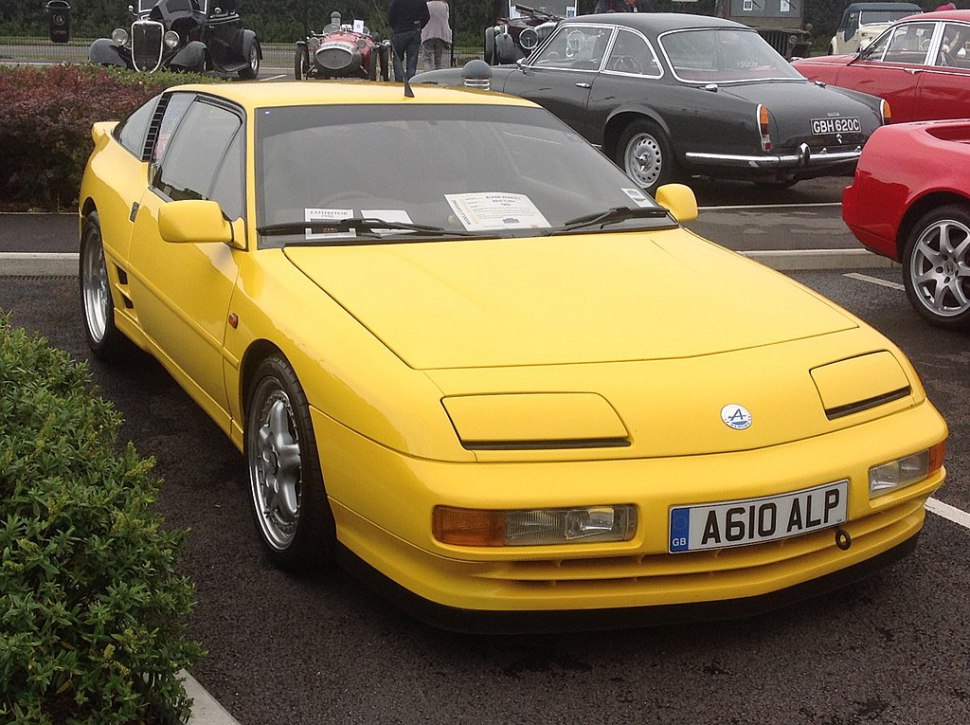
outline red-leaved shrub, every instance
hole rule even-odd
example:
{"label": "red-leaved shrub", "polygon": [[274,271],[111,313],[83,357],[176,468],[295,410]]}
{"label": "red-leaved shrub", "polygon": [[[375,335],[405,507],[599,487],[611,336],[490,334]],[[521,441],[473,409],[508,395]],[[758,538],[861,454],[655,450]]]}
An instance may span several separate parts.
{"label": "red-leaved shrub", "polygon": [[61,64],[44,67],[0,67],[0,182],[0,205],[4,208],[39,208],[47,210],[66,210],[76,206],[79,186],[85,163],[94,146],[89,131],[96,121],[120,120],[147,100],[167,87],[178,83],[211,81],[211,78],[167,73],[140,75],[133,72],[84,64]]}

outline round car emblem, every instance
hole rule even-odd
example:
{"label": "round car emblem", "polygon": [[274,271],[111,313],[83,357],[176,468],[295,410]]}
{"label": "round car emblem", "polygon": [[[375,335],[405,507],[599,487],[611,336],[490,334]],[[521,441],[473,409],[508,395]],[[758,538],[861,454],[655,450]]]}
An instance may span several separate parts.
{"label": "round car emblem", "polygon": [[721,409],[721,417],[723,422],[732,429],[739,430],[743,430],[749,428],[752,423],[752,417],[749,411],[745,407],[735,404],[728,404]]}

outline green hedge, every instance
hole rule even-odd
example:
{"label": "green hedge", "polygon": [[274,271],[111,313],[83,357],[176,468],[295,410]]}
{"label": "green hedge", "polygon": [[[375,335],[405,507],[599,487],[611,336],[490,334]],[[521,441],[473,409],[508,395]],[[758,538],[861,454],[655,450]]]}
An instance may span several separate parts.
{"label": "green hedge", "polygon": [[189,703],[177,673],[203,655],[199,644],[186,640],[184,620],[194,603],[194,586],[176,573],[176,556],[184,535],[164,528],[161,516],[152,510],[160,483],[151,473],[153,462],[139,457],[131,445],[120,449],[116,438],[121,419],[110,403],[89,392],[88,368],[47,345],[45,340],[11,327],[8,318],[0,315],[0,722],[33,723],[86,723],[183,722],[189,715]]}
{"label": "green hedge", "polygon": [[146,75],[115,68],[106,68],[85,64],[71,65],[62,64],[44,67],[0,67],[0,156],[3,160],[4,174],[0,175],[0,203],[6,208],[38,208],[50,210],[76,208],[79,187],[85,164],[93,146],[89,130],[94,122],[120,119],[169,86],[189,82],[214,82],[214,78],[187,74],[161,73]]}

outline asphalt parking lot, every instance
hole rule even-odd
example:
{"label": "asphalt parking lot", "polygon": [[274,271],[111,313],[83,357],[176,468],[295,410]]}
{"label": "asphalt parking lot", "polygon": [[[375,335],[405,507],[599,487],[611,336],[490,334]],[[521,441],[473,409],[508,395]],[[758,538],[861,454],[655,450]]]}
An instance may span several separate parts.
{"label": "asphalt parking lot", "polygon": [[[211,652],[192,673],[241,723],[520,723],[540,721],[570,723],[948,723],[970,721],[970,530],[955,521],[930,513],[916,553],[888,571],[831,595],[748,620],[614,632],[506,637],[474,637],[445,633],[416,622],[341,570],[299,579],[273,570],[259,550],[248,508],[245,465],[240,455],[160,367],[142,354],[119,366],[91,363],[94,381],[125,415],[124,436],[157,461],[156,470],[165,482],[159,504],[170,525],[190,529],[181,566],[197,583],[198,603],[190,628]],[[951,429],[947,458],[949,480],[935,498],[963,512],[970,511],[970,375],[970,338],[926,327],[907,305],[896,270],[793,271],[792,277],[838,302],[891,337],[910,357]],[[19,325],[41,332],[53,344],[87,360],[75,279],[70,277],[0,277],[0,306]],[[724,211],[723,235],[743,234],[752,219]],[[776,243],[792,238],[802,223],[796,212],[792,228],[774,233]]]}

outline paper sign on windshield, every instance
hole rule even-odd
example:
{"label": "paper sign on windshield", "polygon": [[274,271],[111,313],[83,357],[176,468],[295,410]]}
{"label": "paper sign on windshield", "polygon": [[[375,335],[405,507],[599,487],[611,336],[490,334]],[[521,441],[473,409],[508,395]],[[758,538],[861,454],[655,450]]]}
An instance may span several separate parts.
{"label": "paper sign on windshield", "polygon": [[550,228],[549,222],[527,196],[521,194],[500,192],[479,192],[481,193],[446,194],[445,197],[458,219],[467,231],[483,231],[503,229]]}
{"label": "paper sign on windshield", "polygon": [[[353,209],[333,209],[305,208],[305,222],[316,222],[339,221],[353,217]],[[312,233],[310,228],[306,228],[306,240],[337,238],[356,237],[356,231],[350,230],[331,233]]]}

